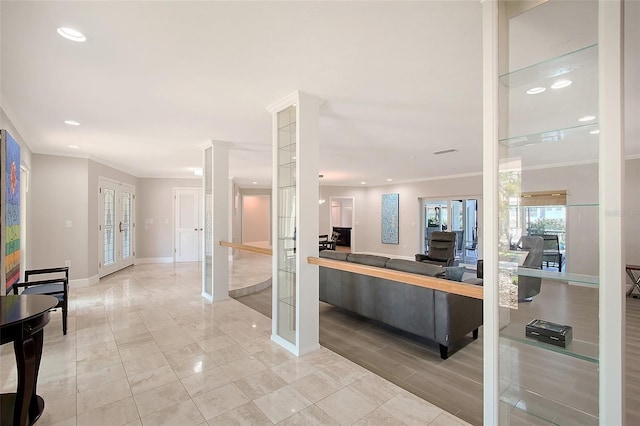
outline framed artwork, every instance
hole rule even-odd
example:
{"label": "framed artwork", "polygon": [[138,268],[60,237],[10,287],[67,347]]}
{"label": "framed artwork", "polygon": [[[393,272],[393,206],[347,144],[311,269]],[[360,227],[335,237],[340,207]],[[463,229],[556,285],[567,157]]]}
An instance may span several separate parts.
{"label": "framed artwork", "polygon": [[382,244],[399,244],[399,196],[398,192],[393,194],[382,194],[382,221],[381,225],[382,235]]}
{"label": "framed artwork", "polygon": [[2,245],[2,280],[5,284],[4,289],[6,294],[11,290],[13,285],[19,281],[20,275],[20,146],[9,134],[6,130],[2,130],[0,135],[1,141],[0,149],[2,154],[2,186],[1,190],[2,196],[2,234],[4,238]]}

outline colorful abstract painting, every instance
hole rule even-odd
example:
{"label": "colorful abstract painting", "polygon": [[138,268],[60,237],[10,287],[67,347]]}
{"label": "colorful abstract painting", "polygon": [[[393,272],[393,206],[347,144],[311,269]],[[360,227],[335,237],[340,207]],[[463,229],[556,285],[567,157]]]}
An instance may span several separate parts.
{"label": "colorful abstract painting", "polygon": [[382,197],[382,244],[399,244],[399,193],[393,194],[383,194]]}
{"label": "colorful abstract painting", "polygon": [[4,259],[6,286],[5,291],[8,292],[14,284],[18,282],[20,277],[20,145],[5,131],[3,131],[2,148],[4,167],[4,172],[5,210],[3,215],[4,221],[4,230],[5,242]]}

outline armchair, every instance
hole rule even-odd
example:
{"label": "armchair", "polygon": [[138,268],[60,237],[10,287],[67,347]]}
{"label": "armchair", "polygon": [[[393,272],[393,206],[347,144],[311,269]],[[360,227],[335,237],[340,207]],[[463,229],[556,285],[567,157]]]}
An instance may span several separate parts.
{"label": "armchair", "polygon": [[[57,267],[55,268],[50,268],[30,270],[25,270],[25,283],[18,283],[13,286],[13,294],[18,295],[18,288],[24,288],[21,294],[27,295],[31,294],[46,295],[50,295],[56,297],[58,303],[54,309],[61,308],[62,312],[63,334],[67,334],[68,289],[68,267]],[[28,281],[32,275],[46,275],[45,279]]]}
{"label": "armchair", "polygon": [[[517,244],[514,248],[528,251],[528,254],[520,268],[542,269],[543,255],[543,241],[542,237],[528,236],[522,236]],[[532,277],[518,274],[518,302],[531,302],[533,297],[540,292],[542,279],[539,277]],[[483,259],[477,260],[477,278],[483,279]]]}
{"label": "armchair", "polygon": [[[529,252],[521,267],[533,269],[542,269],[544,241],[542,237],[538,236],[522,236],[517,244],[517,248],[521,250],[526,250]],[[518,275],[518,298],[519,302],[528,302],[532,301],[532,297],[540,293],[542,279],[539,277],[534,277]]]}
{"label": "armchair", "polygon": [[416,254],[415,257],[416,261],[439,265],[445,267],[454,265],[453,264],[456,252],[456,233],[450,232],[436,231],[432,233],[427,254]]}

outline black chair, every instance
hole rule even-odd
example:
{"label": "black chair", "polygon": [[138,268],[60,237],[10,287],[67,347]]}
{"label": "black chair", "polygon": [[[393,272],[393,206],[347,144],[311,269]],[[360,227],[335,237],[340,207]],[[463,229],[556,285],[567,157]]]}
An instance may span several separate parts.
{"label": "black chair", "polygon": [[[18,295],[18,288],[24,288],[21,294],[28,295],[32,294],[43,295],[50,295],[56,297],[58,303],[54,309],[62,308],[63,334],[67,334],[68,291],[68,286],[69,280],[68,275],[69,267],[58,267],[56,268],[50,268],[30,270],[25,270],[25,283],[18,283],[13,286],[13,294]],[[29,280],[32,275],[47,275],[44,279],[32,281]]]}
{"label": "black chair", "polygon": [[552,234],[532,234],[532,236],[537,236],[542,237],[544,242],[543,253],[543,261],[548,268],[550,263],[557,265],[559,272],[562,272],[562,264],[563,262],[562,257],[563,257],[559,247],[559,242],[558,235]]}
{"label": "black chair", "polygon": [[[527,257],[521,266],[521,268],[537,269],[541,270],[543,261],[543,252],[544,242],[542,237],[538,236],[522,236],[517,245],[517,249],[528,251]],[[530,302],[535,295],[539,294],[541,287],[542,278],[522,275],[518,275],[518,302]]]}
{"label": "black chair", "polygon": [[444,267],[452,266],[454,262],[456,251],[456,233],[450,232],[436,231],[432,233],[427,254],[416,254],[415,257],[416,261],[440,265]]}

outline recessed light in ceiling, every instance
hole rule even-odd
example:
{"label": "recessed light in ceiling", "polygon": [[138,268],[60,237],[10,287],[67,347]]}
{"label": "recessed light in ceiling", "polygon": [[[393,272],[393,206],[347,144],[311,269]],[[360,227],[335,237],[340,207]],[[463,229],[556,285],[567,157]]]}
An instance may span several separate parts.
{"label": "recessed light in ceiling", "polygon": [[69,148],[74,149],[79,149],[79,146],[75,145],[68,145]]}
{"label": "recessed light in ceiling", "polygon": [[592,115],[588,115],[580,118],[579,119],[580,122],[585,122],[594,120],[597,117]]}
{"label": "recessed light in ceiling", "polygon": [[57,30],[58,34],[67,39],[70,40],[77,42],[82,42],[86,41],[86,37],[80,32],[74,29],[66,27],[58,27]]}
{"label": "recessed light in ceiling", "polygon": [[259,183],[257,181],[253,181],[252,183],[253,185],[257,185]]}
{"label": "recessed light in ceiling", "polygon": [[436,151],[432,153],[435,155],[439,155],[449,153],[455,152],[458,150],[454,149],[444,149],[446,150]]}
{"label": "recessed light in ceiling", "polygon": [[589,132],[591,134],[599,134],[600,132],[600,130],[598,129],[596,129]]}
{"label": "recessed light in ceiling", "polygon": [[193,167],[193,172],[195,176],[203,176],[203,169],[201,168],[196,168],[198,167],[194,168]]}
{"label": "recessed light in ceiling", "polygon": [[366,181],[362,181],[361,184],[364,185],[366,184]]}
{"label": "recessed light in ceiling", "polygon": [[545,92],[547,88],[543,87],[534,87],[527,90],[526,93],[531,95],[535,94],[539,94]]}
{"label": "recessed light in ceiling", "polygon": [[572,84],[572,81],[567,79],[560,79],[562,80],[558,80],[551,85],[551,88],[554,89],[558,89],[567,87]]}
{"label": "recessed light in ceiling", "polygon": [[80,123],[74,120],[65,120],[65,124],[73,126],[79,126],[80,124]]}
{"label": "recessed light in ceiling", "polygon": [[388,178],[387,181],[390,182],[394,180],[392,178]]}

